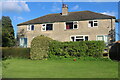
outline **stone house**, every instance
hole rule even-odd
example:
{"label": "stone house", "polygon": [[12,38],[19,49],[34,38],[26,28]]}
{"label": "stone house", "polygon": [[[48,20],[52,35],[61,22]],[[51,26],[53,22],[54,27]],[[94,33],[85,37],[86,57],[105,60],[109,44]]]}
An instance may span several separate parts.
{"label": "stone house", "polygon": [[114,41],[115,39],[114,33],[115,27],[115,20],[116,18],[114,16],[106,15],[103,14],[90,11],[84,11],[72,12],[68,12],[68,8],[67,5],[63,4],[62,7],[62,13],[50,14],[40,17],[37,18],[32,20],[21,23],[17,25],[18,27],[18,40],[21,47],[30,47],[32,39],[37,36],[42,35],[48,36],[49,37],[55,40],[62,41],[62,42],[69,41],[79,41],[96,40],[102,40],[106,42],[104,43],[109,43],[110,41]]}

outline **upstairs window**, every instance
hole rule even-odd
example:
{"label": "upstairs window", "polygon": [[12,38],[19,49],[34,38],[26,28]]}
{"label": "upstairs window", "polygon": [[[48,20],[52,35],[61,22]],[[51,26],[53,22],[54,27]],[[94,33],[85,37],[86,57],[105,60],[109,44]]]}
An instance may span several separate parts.
{"label": "upstairs window", "polygon": [[78,28],[77,23],[77,21],[73,22],[66,22],[66,29],[77,29]]}
{"label": "upstairs window", "polygon": [[42,31],[46,31],[53,30],[53,24],[43,24],[42,27]]}
{"label": "upstairs window", "polygon": [[88,27],[97,27],[98,25],[98,21],[96,20],[92,20],[90,21],[89,22]]}
{"label": "upstairs window", "polygon": [[76,36],[71,36],[71,41],[88,41],[88,36],[84,35],[74,35]]}
{"label": "upstairs window", "polygon": [[27,31],[33,31],[34,29],[34,25],[28,25],[27,27]]}

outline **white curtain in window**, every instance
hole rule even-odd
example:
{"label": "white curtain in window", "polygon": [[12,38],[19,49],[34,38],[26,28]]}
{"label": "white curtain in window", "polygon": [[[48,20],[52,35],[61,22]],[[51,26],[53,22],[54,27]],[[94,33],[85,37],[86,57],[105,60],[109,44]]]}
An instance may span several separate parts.
{"label": "white curtain in window", "polygon": [[97,40],[101,40],[102,41],[103,40],[104,42],[104,40],[103,36],[97,36]]}

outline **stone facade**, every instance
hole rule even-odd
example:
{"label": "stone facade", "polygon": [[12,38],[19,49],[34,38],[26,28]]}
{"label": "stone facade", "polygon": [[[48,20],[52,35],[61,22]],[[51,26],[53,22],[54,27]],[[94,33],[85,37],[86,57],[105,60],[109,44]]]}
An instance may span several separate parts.
{"label": "stone facade", "polygon": [[[43,35],[47,36],[55,40],[61,41],[63,42],[68,41],[72,41],[71,36],[86,36],[84,35],[88,36],[88,40],[97,40],[97,36],[102,35],[108,35],[110,30],[113,29],[114,31],[115,27],[115,19],[96,19],[97,21],[97,25],[99,26],[93,27],[89,27],[89,25],[88,25],[90,20],[77,21],[77,28],[73,29],[66,29],[66,22],[57,22],[51,23],[49,24],[53,24],[53,30],[43,31],[42,30],[42,25],[44,24],[31,24],[34,25],[34,30],[28,31],[27,28],[28,25],[22,25],[18,26],[18,34],[23,28],[24,30],[24,36],[22,37],[27,38],[27,47],[30,47],[31,46],[31,42],[36,36]],[[44,23],[47,24],[49,23]],[[108,41],[110,40],[109,38]]]}

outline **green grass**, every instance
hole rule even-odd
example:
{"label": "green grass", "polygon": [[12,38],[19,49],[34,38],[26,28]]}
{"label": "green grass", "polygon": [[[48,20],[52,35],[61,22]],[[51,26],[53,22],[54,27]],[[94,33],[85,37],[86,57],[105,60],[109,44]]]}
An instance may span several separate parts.
{"label": "green grass", "polygon": [[74,61],[70,59],[68,60],[69,59],[55,60],[36,60],[20,59],[9,59],[4,61],[3,62],[3,78],[117,78],[118,76],[118,62],[108,61],[99,61],[101,60],[95,61],[91,61],[87,60],[89,61],[80,60]]}

